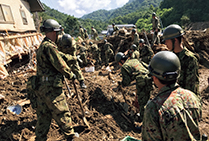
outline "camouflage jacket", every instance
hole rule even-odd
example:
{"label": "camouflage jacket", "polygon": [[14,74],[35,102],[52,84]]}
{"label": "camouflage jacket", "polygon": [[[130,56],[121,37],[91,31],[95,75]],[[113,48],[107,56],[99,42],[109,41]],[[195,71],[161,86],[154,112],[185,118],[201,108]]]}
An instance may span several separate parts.
{"label": "camouflage jacket", "polygon": [[152,101],[147,104],[144,115],[142,129],[142,141],[166,141],[171,140],[178,141],[183,140],[181,141],[192,140],[200,140],[200,132],[198,126],[201,116],[201,106],[200,99],[192,92],[188,90],[182,88],[177,85],[179,84],[173,84],[169,86],[165,86],[160,90],[158,94]]}
{"label": "camouflage jacket", "polygon": [[76,56],[76,51],[77,51],[76,47],[76,43],[75,40],[72,40],[72,46],[71,47],[67,46],[63,46],[61,45],[63,44],[59,43],[60,44],[58,49],[60,50],[58,51],[64,52],[62,53],[73,55],[71,56]]}
{"label": "camouflage jacket", "polygon": [[130,83],[138,78],[139,78],[140,75],[145,75],[149,72],[148,71],[141,63],[138,59],[130,59],[128,60],[123,64],[121,68],[122,80],[122,85],[124,86],[128,86]]}
{"label": "camouflage jacket", "polygon": [[119,31],[119,27],[118,26],[114,26],[113,31]]}
{"label": "camouflage jacket", "polygon": [[199,74],[198,72],[199,66],[197,58],[196,59],[195,54],[190,51],[185,47],[184,48],[181,52],[176,54],[179,58],[181,64],[181,68],[180,77],[178,80],[178,84],[183,88],[190,90],[196,94],[199,95]]}
{"label": "camouflage jacket", "polygon": [[89,47],[89,52],[93,53],[94,52],[98,52],[99,50],[98,46],[96,45],[98,44],[94,44]]}
{"label": "camouflage jacket", "polygon": [[152,28],[153,30],[160,29],[160,23],[158,18],[156,16],[154,20],[152,17]]}
{"label": "camouflage jacket", "polygon": [[152,49],[150,49],[152,48],[147,45],[144,45],[140,51],[140,57],[142,60],[144,62],[148,64],[149,64],[149,63],[151,59],[154,55],[154,53]]}
{"label": "camouflage jacket", "polygon": [[104,44],[104,51],[105,51],[109,50],[113,48],[113,45],[110,43],[108,42]]}
{"label": "camouflage jacket", "polygon": [[44,78],[45,80],[43,81],[48,81],[49,83],[49,85],[53,85],[55,87],[61,87],[62,85],[63,75],[70,79],[73,77],[73,74],[70,69],[66,62],[71,60],[72,59],[71,57],[73,56],[63,54],[63,53],[58,51],[58,48],[56,44],[52,41],[49,38],[45,37],[37,51],[36,60],[37,58],[37,76],[40,76],[40,78]]}
{"label": "camouflage jacket", "polygon": [[130,54],[130,56],[131,54],[130,59],[139,59],[140,54],[136,49],[134,52]]}
{"label": "camouflage jacket", "polygon": [[97,29],[92,29],[91,31],[91,35],[95,37],[99,36],[98,35],[97,31],[95,30]]}
{"label": "camouflage jacket", "polygon": [[134,36],[134,40],[133,42],[137,47],[139,43],[139,37],[138,33],[135,33]]}

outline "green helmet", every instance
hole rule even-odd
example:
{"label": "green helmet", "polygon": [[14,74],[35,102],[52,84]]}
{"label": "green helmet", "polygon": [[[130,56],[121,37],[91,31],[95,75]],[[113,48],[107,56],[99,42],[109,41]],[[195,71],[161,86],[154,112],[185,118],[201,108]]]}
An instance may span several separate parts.
{"label": "green helmet", "polygon": [[179,59],[173,52],[169,51],[161,51],[156,54],[155,55],[151,60],[148,68],[151,75],[155,76],[159,79],[167,82],[175,80],[179,77],[180,71],[181,68]]}
{"label": "green helmet", "polygon": [[157,15],[156,14],[154,11],[152,14],[152,17]]}
{"label": "green helmet", "polygon": [[71,47],[72,45],[72,37],[68,34],[64,34],[61,38],[61,42],[62,46],[67,46]]}
{"label": "green helmet", "polygon": [[140,43],[145,43],[144,39],[140,39],[139,42]]}
{"label": "green helmet", "polygon": [[178,25],[177,24],[174,24],[170,25],[164,30],[163,35],[163,39],[166,40],[171,39],[182,36],[184,33],[183,29]]}
{"label": "green helmet", "polygon": [[57,32],[62,30],[62,26],[56,21],[52,19],[48,19],[44,21],[42,26],[40,27],[40,31],[43,32],[47,32],[56,31]]}
{"label": "green helmet", "polygon": [[132,32],[135,33],[136,31],[135,27],[133,30],[132,28]]}
{"label": "green helmet", "polygon": [[93,45],[93,44],[90,40],[89,45]]}
{"label": "green helmet", "polygon": [[134,43],[130,48],[130,49],[137,50],[137,47]]}
{"label": "green helmet", "polygon": [[107,40],[105,38],[104,43],[107,43]]}
{"label": "green helmet", "polygon": [[116,62],[120,62],[124,57],[125,59],[125,57],[124,53],[120,52],[118,52],[115,57]]}

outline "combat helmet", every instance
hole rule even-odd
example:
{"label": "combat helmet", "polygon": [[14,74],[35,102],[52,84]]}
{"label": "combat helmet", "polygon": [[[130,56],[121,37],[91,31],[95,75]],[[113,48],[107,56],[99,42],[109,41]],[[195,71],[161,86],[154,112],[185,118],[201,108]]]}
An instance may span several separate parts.
{"label": "combat helmet", "polygon": [[93,44],[90,40],[89,45],[93,45]]}
{"label": "combat helmet", "polygon": [[137,47],[134,43],[130,48],[130,49],[137,50]]}
{"label": "combat helmet", "polygon": [[135,27],[134,29],[133,27],[132,32],[135,33],[136,31]]}
{"label": "combat helmet", "polygon": [[120,61],[126,57],[124,54],[125,53],[119,52],[118,52],[115,57],[116,62],[122,62]]}
{"label": "combat helmet", "polygon": [[156,13],[154,11],[152,14],[152,17],[156,16]]}
{"label": "combat helmet", "polygon": [[85,46],[85,42],[82,42],[82,45]]}
{"label": "combat helmet", "polygon": [[139,42],[140,43],[145,43],[144,39],[140,39]]}
{"label": "combat helmet", "polygon": [[151,60],[148,68],[151,75],[155,76],[159,79],[164,81],[167,82],[175,80],[179,77],[181,68],[179,59],[176,55],[176,54],[170,51],[161,51],[157,53],[156,53],[152,59]]}
{"label": "combat helmet", "polygon": [[62,26],[56,21],[52,19],[48,19],[44,21],[42,26],[40,27],[40,31],[43,32],[50,32],[54,31],[57,32],[62,30]]}
{"label": "combat helmet", "polygon": [[72,37],[68,34],[64,34],[61,38],[61,42],[62,46],[66,46],[71,47],[72,45]]}
{"label": "combat helmet", "polygon": [[173,25],[170,25],[164,30],[163,35],[163,40],[173,39],[174,38],[179,37],[183,35],[184,35],[184,31],[183,30],[180,26],[176,24],[171,24]]}

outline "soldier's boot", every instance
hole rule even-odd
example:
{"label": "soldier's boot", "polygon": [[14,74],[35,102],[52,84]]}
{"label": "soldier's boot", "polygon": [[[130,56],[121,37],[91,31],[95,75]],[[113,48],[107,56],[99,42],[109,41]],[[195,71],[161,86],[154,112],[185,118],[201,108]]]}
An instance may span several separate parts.
{"label": "soldier's boot", "polygon": [[88,88],[87,87],[84,82],[84,80],[81,80],[80,83],[80,87],[84,89]]}

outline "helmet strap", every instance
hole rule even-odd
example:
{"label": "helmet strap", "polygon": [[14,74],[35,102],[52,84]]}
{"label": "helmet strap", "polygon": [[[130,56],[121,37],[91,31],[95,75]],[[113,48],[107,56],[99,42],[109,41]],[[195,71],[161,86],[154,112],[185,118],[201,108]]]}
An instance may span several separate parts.
{"label": "helmet strap", "polygon": [[175,46],[175,38],[170,40],[172,40],[172,52],[174,52]]}

